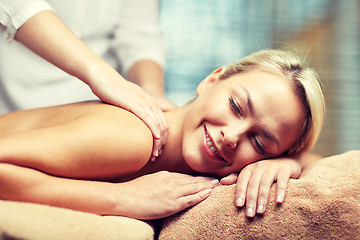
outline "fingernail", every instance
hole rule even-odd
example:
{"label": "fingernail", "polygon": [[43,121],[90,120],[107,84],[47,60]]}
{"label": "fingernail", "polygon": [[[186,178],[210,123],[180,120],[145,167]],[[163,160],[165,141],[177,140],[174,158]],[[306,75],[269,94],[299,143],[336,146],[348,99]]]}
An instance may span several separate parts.
{"label": "fingernail", "polygon": [[242,197],[241,197],[236,200],[236,204],[238,207],[242,207],[244,205],[244,201]]}
{"label": "fingernail", "polygon": [[156,157],[151,157],[150,161],[151,160],[153,163],[155,161]]}
{"label": "fingernail", "polygon": [[259,213],[263,213],[264,211],[264,207],[261,203],[258,207],[257,212]]}
{"label": "fingernail", "polygon": [[157,157],[159,154],[159,152],[160,151],[156,150],[154,155]]}
{"label": "fingernail", "polygon": [[213,179],[211,182],[216,186],[219,184],[219,180],[217,179]]}
{"label": "fingernail", "polygon": [[247,211],[247,216],[249,217],[253,217],[254,215],[254,210],[252,208],[248,208]]}
{"label": "fingernail", "polygon": [[283,199],[283,196],[282,195],[278,195],[277,197],[277,201],[276,199],[277,203],[282,203]]}

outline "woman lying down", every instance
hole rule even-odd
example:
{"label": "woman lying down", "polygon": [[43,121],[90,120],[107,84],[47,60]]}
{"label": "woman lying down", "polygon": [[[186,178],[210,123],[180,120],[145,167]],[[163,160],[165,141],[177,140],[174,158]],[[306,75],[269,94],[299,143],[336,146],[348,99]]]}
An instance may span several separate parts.
{"label": "woman lying down", "polygon": [[[133,114],[123,109],[99,102],[84,102],[60,106],[15,112],[0,116],[0,199],[38,203],[104,215],[118,215],[141,219],[155,219],[169,216],[204,200],[211,194],[211,190],[219,184],[218,177],[223,185],[237,183],[235,202],[240,208],[246,204],[246,215],[251,217],[265,212],[271,185],[274,181],[278,181],[277,202],[281,203],[284,199],[288,179],[299,177],[305,157],[304,153],[313,146],[319,134],[324,119],[324,100],[321,87],[316,74],[291,53],[277,50],[265,50],[253,54],[230,66],[217,69],[204,79],[197,88],[198,97],[190,103],[180,108],[165,113],[169,126],[169,136],[166,144],[155,161],[151,161],[153,137],[146,125]],[[240,175],[232,174],[241,171]]]}

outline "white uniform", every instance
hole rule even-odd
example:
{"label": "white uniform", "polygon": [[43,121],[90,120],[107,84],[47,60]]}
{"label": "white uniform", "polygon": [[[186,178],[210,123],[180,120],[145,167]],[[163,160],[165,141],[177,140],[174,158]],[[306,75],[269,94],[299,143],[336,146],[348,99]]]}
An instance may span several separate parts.
{"label": "white uniform", "polygon": [[163,66],[165,61],[165,53],[163,37],[158,24],[158,0],[60,0],[0,0],[0,34],[4,36],[0,40],[0,114],[16,110],[55,105],[85,100],[98,99],[86,84],[62,71],[37,55],[18,42],[13,40],[15,33],[26,21],[37,13],[46,10],[54,10],[70,29],[88,45],[95,53],[117,69],[125,78],[127,72],[134,63],[143,59],[150,59]]}

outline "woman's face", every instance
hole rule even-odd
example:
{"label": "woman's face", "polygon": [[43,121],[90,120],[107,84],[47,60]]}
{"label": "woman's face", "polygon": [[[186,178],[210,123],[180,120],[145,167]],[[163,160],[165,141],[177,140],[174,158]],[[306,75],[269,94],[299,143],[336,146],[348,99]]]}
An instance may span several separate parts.
{"label": "woman's face", "polygon": [[246,165],[259,160],[278,156],[284,153],[293,145],[300,134],[300,129],[304,116],[301,103],[296,96],[290,85],[284,77],[265,71],[253,70],[235,75],[223,80],[218,79],[222,70],[218,69],[210,75],[199,85],[197,92],[199,96],[191,105],[184,121],[182,149],[184,158],[188,165],[195,171],[220,176],[225,176],[233,172],[238,172]]}

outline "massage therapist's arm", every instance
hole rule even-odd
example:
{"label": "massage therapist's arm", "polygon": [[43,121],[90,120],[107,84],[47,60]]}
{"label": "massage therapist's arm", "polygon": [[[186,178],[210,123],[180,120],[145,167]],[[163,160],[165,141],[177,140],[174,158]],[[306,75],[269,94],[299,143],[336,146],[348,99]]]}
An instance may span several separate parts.
{"label": "massage therapist's arm", "polygon": [[140,219],[155,219],[165,217],[176,213],[184,209],[200,202],[209,196],[212,190],[217,184],[208,178],[202,177],[194,177],[177,173],[161,172],[144,176],[128,182],[120,183],[114,183],[94,181],[79,180],[55,177],[33,169],[21,167],[14,165],[4,163],[0,163],[0,199],[36,203],[104,215],[117,215],[130,217]]}
{"label": "massage therapist's arm", "polygon": [[166,141],[168,126],[161,109],[156,99],[148,94],[141,88],[137,85],[126,80],[122,76],[103,60],[99,57],[65,25],[57,15],[51,11],[42,11],[31,18],[20,27],[15,35],[15,39],[46,60],[73,76],[88,84],[95,95],[105,102],[124,108],[133,113],[143,120],[150,129],[154,137],[154,144],[153,155],[157,152]]}
{"label": "massage therapist's arm", "polygon": [[168,111],[176,108],[176,105],[169,101],[165,96],[164,89],[163,71],[160,65],[153,61],[149,60],[142,60],[134,64],[134,66],[130,68],[127,77],[127,79],[137,84],[142,87],[145,91],[155,97],[158,101],[162,110],[164,111]]}

